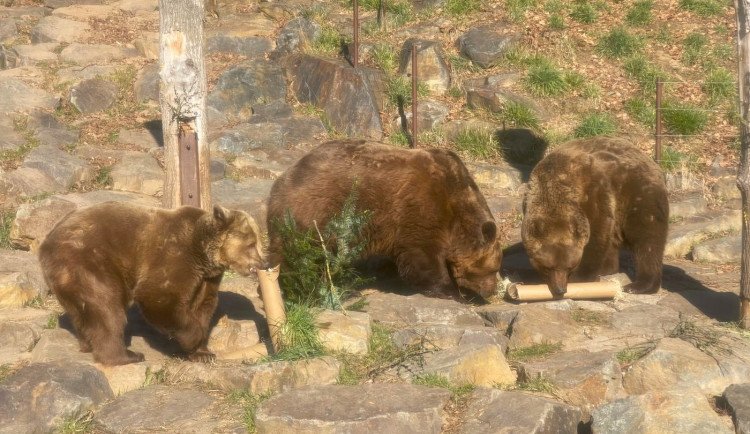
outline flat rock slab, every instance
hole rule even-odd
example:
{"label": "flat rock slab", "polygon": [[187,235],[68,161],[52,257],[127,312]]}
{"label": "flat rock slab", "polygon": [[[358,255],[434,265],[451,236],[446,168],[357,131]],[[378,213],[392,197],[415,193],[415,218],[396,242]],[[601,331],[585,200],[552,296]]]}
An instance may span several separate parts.
{"label": "flat rock slab", "polygon": [[60,99],[42,90],[27,86],[23,81],[15,78],[0,78],[0,113],[5,113],[29,111],[38,109],[53,110],[59,105]]}
{"label": "flat rock slab", "polygon": [[260,405],[256,412],[256,426],[259,434],[280,434],[327,433],[344,432],[352,434],[389,433],[441,433],[443,408],[450,396],[449,390],[410,385],[381,383],[357,386],[312,386],[293,390],[273,398]]}
{"label": "flat rock slab", "polygon": [[666,306],[662,306],[640,303],[626,307],[612,315],[612,327],[626,336],[638,337],[659,338],[668,334],[680,322],[679,312],[673,310]]}
{"label": "flat rock slab", "polygon": [[738,210],[723,211],[706,213],[699,216],[695,216],[689,219],[684,223],[670,225],[664,256],[669,257],[680,258],[686,256],[691,250],[693,246],[709,237],[710,234],[726,232],[738,232],[741,228],[741,212]]}
{"label": "flat rock slab", "polygon": [[424,342],[441,349],[447,349],[459,346],[478,344],[488,344],[497,345],[501,348],[503,353],[507,350],[508,340],[503,331],[491,327],[477,326],[457,326],[441,324],[424,324],[398,330],[393,333],[392,340],[398,347],[406,347],[410,345],[418,345]]}
{"label": "flat rock slab", "polygon": [[34,168],[41,170],[55,180],[59,184],[65,188],[71,188],[74,184],[89,181],[94,175],[94,170],[85,162],[74,156],[65,152],[54,146],[47,145],[37,147],[31,150],[24,161],[23,167]]}
{"label": "flat rock slab", "polygon": [[0,426],[3,432],[48,432],[59,426],[65,418],[82,416],[85,412],[93,410],[96,406],[113,397],[112,391],[104,375],[94,367],[88,365],[68,362],[53,362],[51,363],[36,363],[17,371],[0,384]]}
{"label": "flat rock slab", "polygon": [[485,326],[484,320],[467,305],[450,300],[433,298],[419,294],[408,296],[377,292],[366,296],[367,304],[362,310],[368,313],[374,321],[395,325],[407,326],[419,324],[442,324],[476,326]]}
{"label": "flat rock slab", "polygon": [[113,82],[97,78],[93,78],[81,82],[71,88],[70,101],[82,114],[89,114],[105,110],[112,106],[117,99],[118,86]]}
{"label": "flat rock slab", "polygon": [[731,412],[735,427],[736,434],[750,434],[750,383],[734,384],[730,386],[723,392],[723,396],[726,400]]}
{"label": "flat rock slab", "polygon": [[547,398],[516,391],[503,391],[492,388],[481,387],[474,390],[469,398],[469,405],[464,415],[465,422],[459,433],[464,434],[484,434],[507,433],[550,434],[577,433],[577,428],[581,418],[581,411],[573,406]]}
{"label": "flat rock slab", "polygon": [[473,28],[458,38],[457,44],[462,55],[468,58],[478,65],[484,68],[490,67],[494,62],[498,60],[518,42],[522,39],[522,35],[518,33],[510,31],[510,26],[503,23],[494,23],[494,24]]}
{"label": "flat rock slab", "polygon": [[674,311],[681,313],[685,319],[687,317],[692,317],[698,320],[702,320],[709,319],[722,322],[736,321],[740,303],[738,294],[727,292],[720,292],[701,290],[685,290],[677,292],[671,292],[659,301],[657,305],[669,308]]}
{"label": "flat rock slab", "polygon": [[161,197],[163,193],[165,175],[164,171],[153,156],[145,153],[134,153],[125,156],[118,161],[112,168],[110,175],[112,182],[113,189],[123,191],[133,192],[151,196]]}
{"label": "flat rock slab", "polygon": [[569,311],[550,309],[543,305],[525,305],[513,321],[509,344],[510,348],[519,348],[546,343],[561,343],[570,344],[573,340],[580,339],[583,335],[583,329],[572,317]]}
{"label": "flat rock slab", "polygon": [[45,297],[49,292],[46,284],[36,255],[32,253],[18,250],[0,249],[0,273],[13,273],[17,272],[24,273],[28,282],[36,288],[40,297]]}
{"label": "flat rock slab", "polygon": [[87,32],[91,28],[87,23],[63,18],[55,16],[48,16],[41,19],[35,27],[31,29],[30,35],[32,44],[48,42],[58,42],[71,43],[76,42],[84,38]]}
{"label": "flat rock slab", "polygon": [[742,240],[740,234],[716,239],[703,242],[695,246],[692,251],[692,260],[703,263],[739,263],[741,259],[741,252]]}
{"label": "flat rock slab", "polygon": [[685,433],[696,433],[729,434],[733,432],[725,422],[713,410],[703,393],[695,389],[678,389],[662,391],[650,391],[644,394],[620,399],[603,405],[596,408],[592,415],[592,433],[597,434]]}
{"label": "flat rock slab", "polygon": [[268,179],[259,179],[249,178],[238,182],[228,179],[223,179],[212,183],[211,188],[213,203],[218,204],[230,209],[238,209],[250,213],[260,227],[261,230],[265,230],[266,222],[266,203],[273,181]]}
{"label": "flat rock slab", "polygon": [[338,351],[353,354],[366,354],[368,351],[368,345],[372,332],[370,317],[367,313],[348,311],[346,315],[338,311],[328,310],[324,310],[316,316],[316,323],[318,327],[318,334],[323,345],[328,351]]}
{"label": "flat rock slab", "polygon": [[252,115],[253,106],[267,103],[273,101],[283,101],[286,94],[286,87],[280,63],[263,60],[254,60],[240,63],[229,68],[220,76],[216,85],[207,98],[207,105],[214,108],[228,117],[235,120],[248,120]]}
{"label": "flat rock slab", "polygon": [[95,426],[107,433],[173,432],[189,433],[208,432],[241,432],[242,426],[239,422],[241,414],[216,416],[215,411],[216,398],[202,391],[185,387],[172,387],[161,385],[156,385],[126,393],[103,406],[96,414],[94,421]]}
{"label": "flat rock slab", "polygon": [[420,372],[420,374],[435,374],[445,377],[452,383],[457,385],[470,384],[485,386],[492,386],[498,384],[510,385],[516,383],[516,375],[511,370],[500,347],[492,344],[485,345],[476,344],[461,346],[439,351],[425,355],[420,371],[417,366],[411,366],[410,372]]}

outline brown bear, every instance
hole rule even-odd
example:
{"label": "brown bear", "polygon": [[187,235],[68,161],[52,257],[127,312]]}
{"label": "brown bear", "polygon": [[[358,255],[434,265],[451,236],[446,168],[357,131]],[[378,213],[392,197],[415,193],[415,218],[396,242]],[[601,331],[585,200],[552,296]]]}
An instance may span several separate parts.
{"label": "brown bear", "polygon": [[573,140],[554,148],[532,171],[523,202],[522,241],[533,266],[545,278],[552,294],[565,294],[568,281],[594,281],[600,276],[619,272],[619,247],[628,247],[633,255],[636,271],[635,279],[623,289],[632,293],[654,293],[661,286],[663,254],[667,235],[669,212],[667,190],[663,173],[657,164],[644,153],[623,139],[607,137],[595,137]]}
{"label": "brown bear", "polygon": [[119,365],[145,360],[143,355],[126,349],[124,338],[127,308],[134,302],[138,304],[144,317],[156,330],[176,340],[192,361],[208,362],[216,357],[207,348],[209,322],[217,306],[218,288],[226,268],[246,276],[264,265],[258,227],[247,213],[215,206],[212,213],[194,207],[183,207],[173,210],[150,208],[119,202],[105,202],[72,212],[57,223],[40,246],[39,257],[46,282],[72,320],[82,352],[93,352],[94,360],[105,365]]}
{"label": "brown bear", "polygon": [[363,256],[387,258],[394,262],[402,279],[417,289],[442,292],[447,290],[468,289],[485,298],[495,293],[502,255],[496,224],[484,198],[465,166],[455,153],[439,149],[421,149],[411,150],[363,140],[344,140],[324,143],[301,158],[275,181],[270,192],[267,218],[270,242],[270,261],[272,265],[281,263],[281,241],[273,220],[283,218],[288,209],[299,228],[305,230],[313,226],[313,221],[324,226],[333,215],[340,212],[356,181],[358,192],[357,209],[372,211],[364,235],[367,240]]}

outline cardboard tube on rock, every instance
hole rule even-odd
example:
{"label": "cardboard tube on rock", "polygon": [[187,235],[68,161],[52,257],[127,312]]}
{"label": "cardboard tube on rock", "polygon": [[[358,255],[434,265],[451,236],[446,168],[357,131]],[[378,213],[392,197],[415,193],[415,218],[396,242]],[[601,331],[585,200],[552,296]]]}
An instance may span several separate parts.
{"label": "cardboard tube on rock", "polygon": [[280,269],[280,265],[266,270],[258,270],[257,274],[265,311],[274,351],[280,350],[280,328],[286,319],[283,301],[278,280]]}
{"label": "cardboard tube on rock", "polygon": [[600,282],[568,283],[567,287],[567,292],[562,296],[553,295],[546,284],[532,285],[525,285],[521,283],[511,283],[506,290],[506,295],[513,300],[520,301],[540,301],[560,299],[612,299],[617,295],[620,289],[619,284],[613,281],[602,281]]}

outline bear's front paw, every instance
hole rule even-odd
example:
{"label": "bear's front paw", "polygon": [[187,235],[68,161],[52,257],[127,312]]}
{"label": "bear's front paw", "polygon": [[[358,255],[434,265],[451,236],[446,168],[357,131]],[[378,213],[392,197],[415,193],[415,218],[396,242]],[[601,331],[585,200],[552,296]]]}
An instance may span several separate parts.
{"label": "bear's front paw", "polygon": [[189,355],[188,359],[193,362],[210,363],[216,360],[215,354],[210,352],[206,350],[198,350],[193,353]]}
{"label": "bear's front paw", "polygon": [[641,285],[638,285],[634,283],[631,283],[624,286],[623,289],[624,292],[634,294],[651,294],[655,293],[659,290],[659,286],[653,287],[645,287]]}

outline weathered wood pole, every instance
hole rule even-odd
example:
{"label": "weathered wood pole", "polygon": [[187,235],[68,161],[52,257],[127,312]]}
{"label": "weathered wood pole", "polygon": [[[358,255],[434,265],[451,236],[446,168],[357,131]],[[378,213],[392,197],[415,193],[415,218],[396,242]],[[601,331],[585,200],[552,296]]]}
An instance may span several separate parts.
{"label": "weathered wood pole", "polygon": [[209,210],[211,206],[209,151],[206,136],[206,95],[207,91],[203,45],[204,0],[189,0],[175,1],[159,0],[160,22],[160,94],[166,175],[163,196],[163,205],[167,208],[174,208],[186,203]]}
{"label": "weathered wood pole", "polygon": [[750,94],[748,94],[750,87],[750,23],[749,10],[750,2],[746,0],[734,0],[736,14],[738,54],[738,77],[739,89],[738,93],[741,119],[740,124],[740,135],[741,151],[737,182],[742,198],[742,254],[741,265],[739,325],[745,329],[750,329],[750,205],[749,201],[750,185],[750,131],[749,127],[750,117]]}
{"label": "weathered wood pole", "polygon": [[661,144],[662,134],[662,104],[663,84],[660,77],[657,77],[656,82],[656,91],[655,114],[655,153],[654,158],[656,162],[660,164],[662,159],[662,148]]}
{"label": "weathered wood pole", "polygon": [[353,45],[352,62],[355,69],[358,67],[359,45],[359,23],[358,4],[358,0],[353,0]]}

